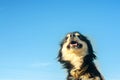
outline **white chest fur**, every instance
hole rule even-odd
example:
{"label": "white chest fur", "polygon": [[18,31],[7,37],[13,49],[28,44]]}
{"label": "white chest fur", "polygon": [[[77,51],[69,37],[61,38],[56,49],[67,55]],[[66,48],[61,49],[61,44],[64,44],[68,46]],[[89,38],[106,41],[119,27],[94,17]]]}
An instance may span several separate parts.
{"label": "white chest fur", "polygon": [[62,56],[63,60],[67,61],[71,61],[69,62],[75,67],[73,68],[80,69],[81,64],[82,66],[83,60],[83,56],[79,56],[78,54],[72,53],[64,53]]}

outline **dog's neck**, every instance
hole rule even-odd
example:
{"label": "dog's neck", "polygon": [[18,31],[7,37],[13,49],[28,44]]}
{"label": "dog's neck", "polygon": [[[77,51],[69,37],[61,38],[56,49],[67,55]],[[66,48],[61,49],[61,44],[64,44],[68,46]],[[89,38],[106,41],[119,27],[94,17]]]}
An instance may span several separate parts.
{"label": "dog's neck", "polygon": [[80,69],[83,63],[85,55],[81,55],[73,53],[64,53],[62,56],[62,57],[64,61],[69,61],[71,65],[72,65],[74,69]]}
{"label": "dog's neck", "polygon": [[83,63],[83,58],[85,57],[81,56],[75,56],[73,60],[70,61],[73,66],[74,69],[80,69]]}
{"label": "dog's neck", "polygon": [[81,55],[83,56],[78,55],[74,55],[74,57],[72,54],[73,58],[73,59],[70,60],[71,65],[73,66],[70,70],[70,75],[74,78],[76,79],[74,80],[78,80],[79,78],[79,76],[83,75],[86,70],[87,70],[88,66],[88,65],[83,68],[82,66],[84,62],[84,57],[86,56]]}

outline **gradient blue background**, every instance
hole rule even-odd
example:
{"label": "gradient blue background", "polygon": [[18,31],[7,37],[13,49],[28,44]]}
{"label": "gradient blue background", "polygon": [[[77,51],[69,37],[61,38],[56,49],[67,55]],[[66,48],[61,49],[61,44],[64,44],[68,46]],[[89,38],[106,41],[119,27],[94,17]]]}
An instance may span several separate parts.
{"label": "gradient blue background", "polygon": [[73,31],[79,31],[88,37],[91,41],[97,56],[98,56],[97,61],[97,65],[100,69],[101,72],[104,76],[106,80],[120,80],[120,1],[118,0],[0,0],[0,80],[65,80],[66,76],[66,72],[62,67],[57,61],[56,57],[58,53],[59,47],[59,45],[66,33]]}

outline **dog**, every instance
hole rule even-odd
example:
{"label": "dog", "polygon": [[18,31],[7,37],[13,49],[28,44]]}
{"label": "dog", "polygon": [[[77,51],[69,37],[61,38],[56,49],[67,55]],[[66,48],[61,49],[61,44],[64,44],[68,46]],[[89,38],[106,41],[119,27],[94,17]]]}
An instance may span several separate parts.
{"label": "dog", "polygon": [[94,59],[96,59],[96,55],[94,53],[93,48],[91,44],[90,40],[88,40],[88,38],[79,32],[75,31],[76,32],[71,32],[67,34],[63,40],[60,45],[60,48],[59,53],[57,57],[59,62],[63,65],[63,67],[67,69],[68,74],[67,76],[67,80],[104,80],[101,74],[98,70],[96,66],[95,67]]}

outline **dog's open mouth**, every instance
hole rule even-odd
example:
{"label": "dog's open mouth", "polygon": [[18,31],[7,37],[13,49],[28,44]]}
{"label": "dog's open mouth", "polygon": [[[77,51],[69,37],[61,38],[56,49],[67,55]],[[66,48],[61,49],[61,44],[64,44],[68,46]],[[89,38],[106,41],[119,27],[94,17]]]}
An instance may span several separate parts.
{"label": "dog's open mouth", "polygon": [[67,47],[70,48],[82,48],[82,44],[77,42],[78,41],[71,41],[68,45]]}

